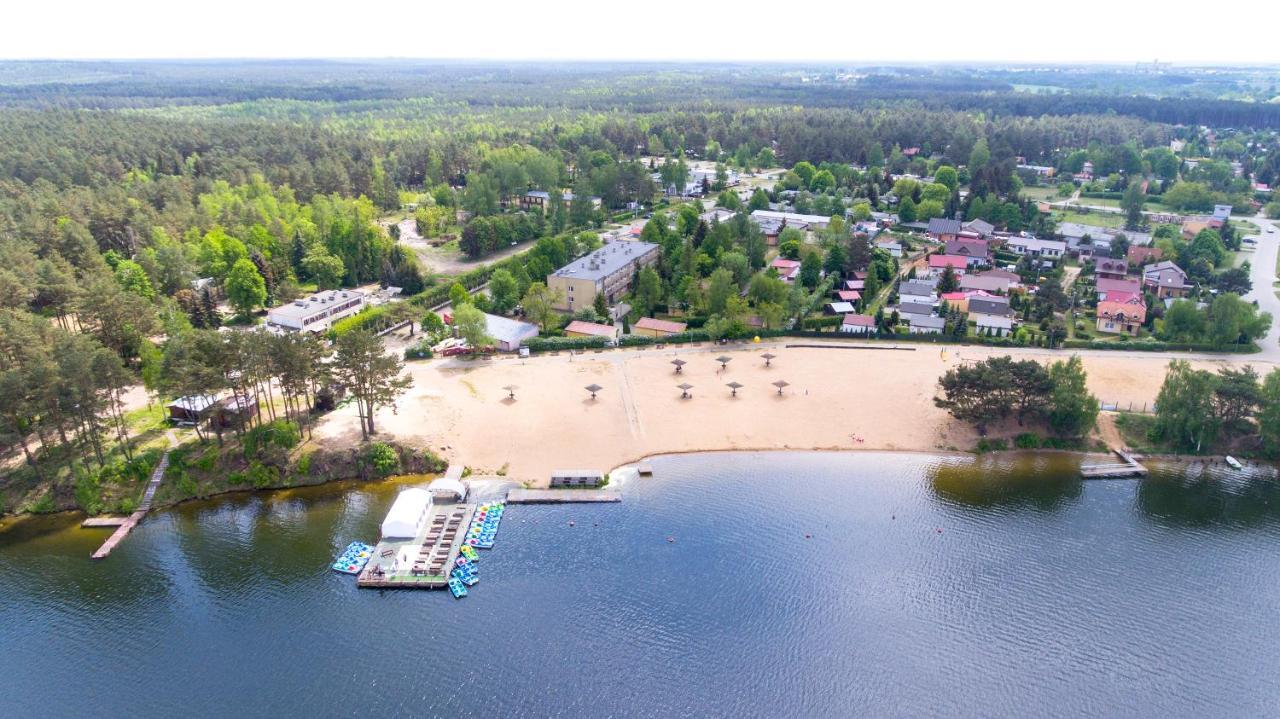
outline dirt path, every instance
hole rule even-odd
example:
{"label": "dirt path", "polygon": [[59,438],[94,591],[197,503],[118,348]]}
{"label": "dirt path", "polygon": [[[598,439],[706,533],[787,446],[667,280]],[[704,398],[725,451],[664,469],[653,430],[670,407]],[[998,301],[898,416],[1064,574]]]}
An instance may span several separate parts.
{"label": "dirt path", "polygon": [[1097,419],[1097,430],[1104,443],[1109,447],[1113,449],[1127,449],[1124,441],[1118,429],[1115,424],[1115,414],[1110,412],[1100,412]]}

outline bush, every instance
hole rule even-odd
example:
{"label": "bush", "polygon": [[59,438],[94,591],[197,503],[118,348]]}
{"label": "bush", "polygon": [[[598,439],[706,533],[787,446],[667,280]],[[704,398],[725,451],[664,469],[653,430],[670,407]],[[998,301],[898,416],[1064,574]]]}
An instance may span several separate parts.
{"label": "bush", "polygon": [[385,477],[395,473],[399,469],[400,459],[394,448],[385,443],[377,442],[369,445],[364,454],[364,461],[373,471],[376,476]]}
{"label": "bush", "polygon": [[250,465],[247,475],[247,481],[254,487],[259,489],[277,485],[280,474],[278,469],[255,460]]}
{"label": "bush", "polygon": [[434,356],[431,347],[431,340],[424,338],[416,344],[404,350],[404,360],[415,360],[430,359]]}
{"label": "bush", "polygon": [[428,448],[422,450],[422,457],[424,464],[424,473],[443,473],[448,467],[448,462],[444,459],[440,457]]}
{"label": "bush", "polygon": [[996,439],[980,438],[974,450],[979,454],[997,451],[1003,451],[1007,449],[1007,442],[1003,439]]}
{"label": "bush", "polygon": [[1014,439],[1014,446],[1019,449],[1037,449],[1041,447],[1042,443],[1040,437],[1033,433],[1020,433]]}
{"label": "bush", "polygon": [[297,425],[292,422],[282,419],[266,423],[252,429],[245,434],[243,442],[246,457],[260,457],[261,453],[270,448],[278,448],[285,451],[290,450],[301,441],[301,435]]}
{"label": "bush", "polygon": [[310,471],[312,459],[312,453],[308,452],[299,457],[296,466],[296,472],[301,475],[308,475]]}
{"label": "bush", "polygon": [[623,335],[619,341],[619,347],[630,347],[651,345],[658,341],[656,338],[642,335]]}
{"label": "bush", "polygon": [[843,321],[843,316],[824,316],[815,318],[807,318],[803,320],[802,327],[807,330],[816,330],[829,327],[839,327]]}

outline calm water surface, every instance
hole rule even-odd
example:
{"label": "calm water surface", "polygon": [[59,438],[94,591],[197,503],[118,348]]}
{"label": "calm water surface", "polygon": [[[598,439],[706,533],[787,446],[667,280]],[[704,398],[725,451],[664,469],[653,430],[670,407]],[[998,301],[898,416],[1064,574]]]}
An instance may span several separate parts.
{"label": "calm water surface", "polygon": [[104,563],[87,559],[105,533],[75,528],[66,518],[19,522],[0,532],[0,716],[672,716],[1275,716],[1280,698],[1280,486],[1270,470],[1237,473],[1169,466],[1144,481],[1078,481],[1072,459],[1059,455],[972,459],[890,454],[775,453],[684,456],[655,459],[656,477],[625,481],[621,505],[511,507],[494,549],[483,555],[480,584],[461,602],[442,592],[356,590],[353,579],[327,570],[334,553],[353,539],[372,541],[397,485],[320,488],[189,505],[153,515]]}

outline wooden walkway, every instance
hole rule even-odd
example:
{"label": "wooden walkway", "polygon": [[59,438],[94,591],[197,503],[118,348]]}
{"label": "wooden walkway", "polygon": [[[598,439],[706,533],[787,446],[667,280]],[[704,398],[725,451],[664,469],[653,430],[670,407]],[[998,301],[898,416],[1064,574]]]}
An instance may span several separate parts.
{"label": "wooden walkway", "polygon": [[1122,461],[1118,463],[1106,463],[1081,466],[1081,476],[1086,479],[1104,479],[1142,477],[1148,475],[1148,470],[1127,452],[1120,449],[1112,449]]}
{"label": "wooden walkway", "polygon": [[141,501],[137,509],[130,516],[119,523],[114,533],[90,556],[94,559],[102,559],[108,556],[116,547],[138,524],[151,508],[155,494],[161,482],[169,464],[169,457],[172,446],[176,445],[176,441],[171,431],[168,436],[171,448],[164,453],[154,469],[146,487]]}
{"label": "wooden walkway", "polygon": [[516,488],[509,490],[506,502],[513,504],[552,503],[599,503],[620,502],[622,498],[620,491],[607,489],[533,489]]}

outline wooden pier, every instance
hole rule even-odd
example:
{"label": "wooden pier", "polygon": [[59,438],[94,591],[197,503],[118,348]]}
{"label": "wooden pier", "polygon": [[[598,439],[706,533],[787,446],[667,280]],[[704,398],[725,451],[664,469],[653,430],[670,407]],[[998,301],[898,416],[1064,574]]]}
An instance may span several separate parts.
{"label": "wooden pier", "polygon": [[109,517],[90,517],[83,520],[80,526],[83,528],[99,528],[118,527],[125,523],[129,517],[111,516]]}
{"label": "wooden pier", "polygon": [[517,488],[509,490],[506,502],[514,504],[559,503],[605,503],[620,502],[622,498],[620,491],[607,489],[532,489]]}
{"label": "wooden pier", "polygon": [[[169,462],[169,452],[167,449],[154,469],[137,510],[125,519],[111,518],[116,521],[112,525],[105,522],[92,526],[117,526],[116,531],[90,556],[94,559],[102,559],[108,556],[116,547],[138,524],[151,508],[154,496],[167,469]],[[87,519],[83,526],[90,526]]]}
{"label": "wooden pier", "polygon": [[1141,464],[1130,454],[1124,450],[1114,449],[1114,453],[1123,461],[1119,462],[1085,465],[1081,465],[1081,476],[1086,479],[1111,479],[1130,478],[1146,476],[1148,472],[1147,468]]}

